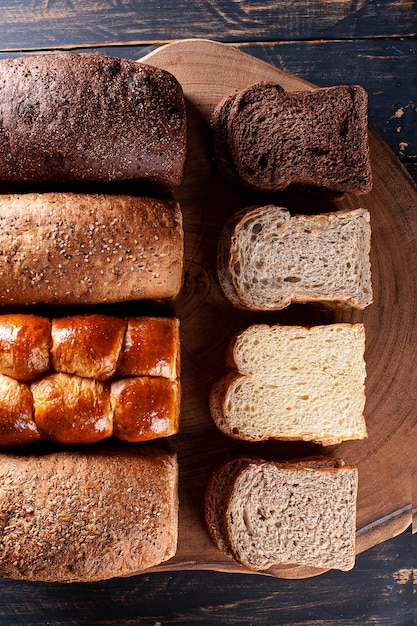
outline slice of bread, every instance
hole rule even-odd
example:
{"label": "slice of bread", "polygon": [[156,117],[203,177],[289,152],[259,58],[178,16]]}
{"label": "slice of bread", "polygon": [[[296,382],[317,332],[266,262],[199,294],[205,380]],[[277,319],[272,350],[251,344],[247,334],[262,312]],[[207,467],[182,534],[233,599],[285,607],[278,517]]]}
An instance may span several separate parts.
{"label": "slice of bread", "polygon": [[236,307],[254,310],[280,310],[293,302],[304,303],[320,302],[332,308],[352,307],[362,310],[373,301],[370,258],[371,237],[370,214],[366,209],[357,209],[319,215],[291,215],[287,209],[270,205],[238,211],[225,225],[220,236],[218,251],[218,275],[220,284],[226,296]]}
{"label": "slice of bread", "polygon": [[219,170],[230,181],[238,181],[245,186],[261,191],[279,191],[291,184],[315,186],[360,194],[369,192],[372,187],[372,175],[369,151],[367,119],[367,94],[361,86],[338,86],[307,91],[287,92],[279,85],[272,83],[258,83],[222,100],[217,106],[211,120],[213,130],[215,156]]}
{"label": "slice of bread", "polygon": [[318,568],[348,570],[355,564],[356,503],[358,476],[357,467],[345,465],[340,459],[315,459],[284,463],[254,459],[239,459],[231,461],[216,470],[209,484],[206,494],[206,519],[210,534],[218,548],[249,569],[263,570],[275,565],[289,564],[310,566]]}
{"label": "slice of bread", "polygon": [[365,342],[365,330],[363,324],[342,324],[315,327],[254,325],[242,332],[234,341],[231,356],[236,368],[213,385],[210,395],[210,409],[212,417],[219,429],[232,438],[250,441],[258,441],[270,439],[311,441],[325,445],[335,445],[345,440],[364,439],[367,434],[364,416],[366,367],[364,358]]}

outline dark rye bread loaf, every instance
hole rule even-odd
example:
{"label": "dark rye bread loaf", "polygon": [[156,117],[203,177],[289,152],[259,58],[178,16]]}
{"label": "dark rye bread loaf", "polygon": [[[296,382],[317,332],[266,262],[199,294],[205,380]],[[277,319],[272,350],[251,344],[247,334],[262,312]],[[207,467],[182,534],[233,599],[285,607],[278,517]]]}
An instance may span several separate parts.
{"label": "dark rye bread loaf", "polygon": [[366,193],[373,187],[369,153],[367,121],[367,94],[361,86],[340,86],[318,89],[311,91],[285,92],[281,86],[270,83],[259,83],[226,98],[217,105],[212,117],[215,156],[220,172],[231,182],[240,184],[259,191],[279,191],[291,184],[315,186],[345,192]]}
{"label": "dark rye bread loaf", "polygon": [[292,215],[284,208],[272,205],[239,210],[225,225],[220,236],[218,248],[218,275],[220,284],[227,298],[238,308],[254,310],[279,310],[294,302],[303,303],[320,303],[332,308],[352,308],[363,309],[371,303],[373,298],[370,259],[371,237],[370,215],[366,209],[357,209],[317,215]]}
{"label": "dark rye bread loaf", "polygon": [[182,285],[183,271],[183,238],[182,215],[179,205],[173,200],[123,195],[67,193],[39,193],[0,195],[0,305],[29,305],[38,303],[57,304],[93,304],[134,300],[171,298],[178,295]]}
{"label": "dark rye bread loaf", "polygon": [[52,582],[79,582],[94,581],[135,574],[171,558],[176,553],[178,526],[178,470],[176,456],[156,449],[107,451],[95,449],[88,452],[68,451],[28,455],[0,454],[0,576],[15,579]]}
{"label": "dark rye bread loaf", "polygon": [[131,179],[140,179],[168,186],[176,186],[181,183],[186,153],[186,112],[182,89],[175,77],[166,71],[133,61],[91,54],[64,53],[0,61],[0,180],[36,183],[73,181],[108,182]]}
{"label": "dark rye bread loaf", "polygon": [[229,461],[216,469],[206,490],[205,509],[207,527],[214,542],[222,552],[252,570],[264,570],[276,565],[303,565],[317,568],[349,570],[355,565],[355,554],[357,467],[345,465],[341,459],[322,457],[285,462],[267,461],[260,459],[240,458]]}

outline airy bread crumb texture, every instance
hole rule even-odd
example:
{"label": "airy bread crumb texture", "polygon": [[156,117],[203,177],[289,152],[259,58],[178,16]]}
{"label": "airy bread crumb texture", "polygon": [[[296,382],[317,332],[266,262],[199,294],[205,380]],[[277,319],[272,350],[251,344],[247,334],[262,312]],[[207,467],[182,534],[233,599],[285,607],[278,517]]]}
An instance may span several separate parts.
{"label": "airy bread crumb texture", "polygon": [[322,302],[334,307],[347,306],[362,309],[371,304],[373,297],[371,279],[370,255],[371,233],[369,213],[365,208],[311,216],[290,214],[285,208],[269,205],[245,210],[236,214],[231,222],[225,226],[219,243],[218,270],[220,283],[227,297],[238,307],[256,310],[279,310],[294,302]]}
{"label": "airy bread crumb texture", "polygon": [[323,468],[319,469],[282,467],[273,463],[252,464],[243,469],[235,479],[226,510],[225,527],[230,547],[236,559],[249,568],[259,570],[281,563],[298,564],[316,567],[349,570],[354,566],[355,553],[357,470],[351,466],[346,466],[336,469]]}
{"label": "airy bread crumb texture", "polygon": [[220,429],[227,434],[239,439],[254,441],[273,439],[312,441],[328,445],[351,439],[364,439],[367,433],[364,416],[366,367],[364,358],[365,342],[365,330],[363,324],[335,324],[309,328],[298,326],[270,326],[259,324],[251,327],[241,333],[234,342],[233,355],[236,371],[214,385],[211,396],[212,417]]}

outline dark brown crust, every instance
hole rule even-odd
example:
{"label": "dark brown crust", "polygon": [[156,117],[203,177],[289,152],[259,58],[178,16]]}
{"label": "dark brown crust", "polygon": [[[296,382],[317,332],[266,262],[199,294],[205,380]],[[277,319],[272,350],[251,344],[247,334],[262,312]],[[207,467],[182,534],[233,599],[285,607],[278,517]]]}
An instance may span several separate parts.
{"label": "dark brown crust", "polygon": [[35,193],[0,195],[0,276],[1,282],[0,305],[27,305],[39,303],[56,304],[92,304],[133,300],[171,298],[177,296],[182,286],[183,274],[183,231],[181,209],[176,201],[124,195],[49,192],[42,194]]}
{"label": "dark brown crust", "polygon": [[169,186],[178,186],[182,180],[186,151],[186,114],[183,93],[178,81],[166,71],[133,61],[98,55],[65,52],[59,54],[28,57],[0,61],[0,180],[38,183],[75,181],[104,182],[132,179],[139,179]]}
{"label": "dark brown crust", "polygon": [[85,582],[135,574],[169,559],[175,554],[177,543],[178,509],[178,472],[176,456],[156,449],[139,452],[126,449],[116,452],[95,449],[87,453],[73,451],[31,456],[0,454],[0,576],[16,579],[53,582]]}

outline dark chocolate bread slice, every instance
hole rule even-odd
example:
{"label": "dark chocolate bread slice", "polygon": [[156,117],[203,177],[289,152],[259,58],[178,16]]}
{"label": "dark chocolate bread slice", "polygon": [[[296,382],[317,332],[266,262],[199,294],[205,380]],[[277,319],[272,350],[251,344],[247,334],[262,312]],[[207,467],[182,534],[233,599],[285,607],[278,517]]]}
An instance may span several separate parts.
{"label": "dark chocolate bread slice", "polygon": [[[279,85],[268,83],[258,83],[240,92],[228,104],[220,103],[212,118],[218,164],[230,179],[230,170],[246,186],[259,191],[279,191],[291,184],[315,186],[343,192],[364,193],[370,191],[372,184],[368,139],[367,116],[367,94],[361,86],[339,86],[308,91],[286,92]],[[227,156],[222,156],[222,146]]]}

